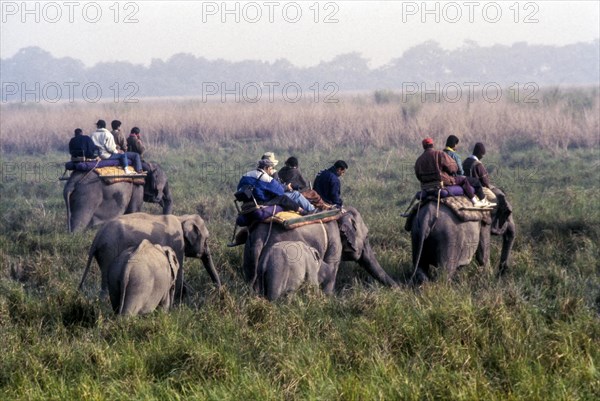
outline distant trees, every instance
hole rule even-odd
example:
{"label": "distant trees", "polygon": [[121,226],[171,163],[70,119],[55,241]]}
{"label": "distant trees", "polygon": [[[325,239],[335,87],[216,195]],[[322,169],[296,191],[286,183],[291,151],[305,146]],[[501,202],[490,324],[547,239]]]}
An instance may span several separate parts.
{"label": "distant trees", "polygon": [[102,62],[88,68],[80,61],[69,57],[57,58],[39,47],[23,48],[12,57],[0,60],[2,102],[19,99],[15,90],[35,91],[36,84],[43,90],[44,86],[53,83],[64,90],[72,90],[74,97],[90,96],[91,90],[102,90],[104,96],[123,96],[134,93],[135,97],[152,96],[201,96],[209,84],[225,90],[235,90],[237,84],[242,88],[249,85],[260,87],[274,81],[281,86],[291,82],[306,90],[317,83],[322,87],[329,82],[335,83],[339,91],[370,90],[383,89],[400,90],[407,81],[428,84],[454,82],[494,82],[506,87],[518,83],[535,82],[538,86],[567,84],[574,85],[599,83],[600,42],[596,40],[590,43],[578,43],[560,47],[519,43],[508,46],[481,47],[471,40],[456,50],[445,50],[437,42],[429,41],[413,47],[380,68],[370,69],[367,60],[358,53],[341,54],[312,67],[300,68],[283,59],[272,62],[250,60],[231,62],[222,59],[212,60],[184,53],[175,54],[167,60],[153,59],[149,66],[120,62]]}

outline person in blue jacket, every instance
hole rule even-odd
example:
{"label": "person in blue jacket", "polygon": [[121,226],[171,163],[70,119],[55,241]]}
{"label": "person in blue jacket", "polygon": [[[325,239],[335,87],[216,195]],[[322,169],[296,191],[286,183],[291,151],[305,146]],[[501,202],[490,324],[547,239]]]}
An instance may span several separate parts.
{"label": "person in blue jacket", "polygon": [[317,175],[314,181],[314,189],[326,203],[335,205],[339,208],[343,206],[343,201],[341,197],[341,183],[340,178],[344,175],[348,168],[348,166],[346,162],[342,160],[337,160],[330,168],[320,171]]}

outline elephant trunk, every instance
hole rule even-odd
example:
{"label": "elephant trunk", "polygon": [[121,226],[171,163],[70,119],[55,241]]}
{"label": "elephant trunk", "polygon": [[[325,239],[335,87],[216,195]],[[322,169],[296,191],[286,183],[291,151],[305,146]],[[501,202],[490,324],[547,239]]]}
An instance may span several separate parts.
{"label": "elephant trunk", "polygon": [[369,243],[368,238],[366,238],[364,243],[363,250],[360,257],[357,261],[361,267],[362,267],[373,277],[378,281],[383,284],[390,287],[398,287],[398,285],[385,271],[380,265],[377,260],[374,252]]}
{"label": "elephant trunk", "polygon": [[159,204],[162,206],[163,210],[163,215],[167,215],[172,214],[172,210],[173,206],[172,203],[172,199],[168,183],[166,183],[163,189],[162,199],[160,200]]}
{"label": "elephant trunk", "polygon": [[207,244],[205,244],[205,248],[200,258],[205,268],[212,280],[217,286],[220,290],[221,286],[220,279],[215,267]]}
{"label": "elephant trunk", "polygon": [[508,270],[509,266],[509,261],[510,255],[514,242],[516,234],[516,228],[514,222],[511,217],[508,222],[506,229],[503,236],[501,255],[499,269],[499,274],[504,274]]}

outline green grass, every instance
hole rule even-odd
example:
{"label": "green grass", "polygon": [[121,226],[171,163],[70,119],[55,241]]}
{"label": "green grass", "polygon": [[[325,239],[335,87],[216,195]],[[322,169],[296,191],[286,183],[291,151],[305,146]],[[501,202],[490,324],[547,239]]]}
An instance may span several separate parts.
{"label": "green grass", "polygon": [[[518,230],[511,272],[501,279],[495,276],[501,243],[495,238],[492,249],[492,267],[465,266],[452,284],[440,280],[417,291],[407,288],[392,291],[373,283],[354,263],[342,263],[335,296],[327,297],[311,288],[272,304],[253,295],[241,278],[241,248],[227,248],[236,215],[231,196],[238,179],[264,150],[274,150],[280,161],[292,153],[298,156],[307,179],[340,157],[349,162],[350,168],[342,183],[345,202],[360,209],[369,227],[371,242],[384,269],[400,281],[411,272],[410,239],[400,216],[417,187],[410,168],[418,153],[414,147],[395,149],[367,146],[316,149],[309,154],[297,148],[267,147],[262,143],[224,142],[164,149],[158,160],[169,174],[175,201],[175,214],[200,212],[208,222],[214,259],[225,290],[217,292],[198,260],[186,260],[186,277],[194,291],[181,308],[140,318],[116,319],[107,303],[96,300],[99,279],[96,265],[83,294],[76,291],[95,229],[76,236],[67,234],[61,183],[56,180],[65,154],[49,153],[44,163],[51,172],[36,175],[35,170],[5,170],[14,164],[29,166],[40,160],[21,154],[4,154],[0,204],[0,400],[289,400],[592,400],[600,398],[600,270],[599,266],[600,220],[597,148],[553,152],[521,147],[491,152],[483,161],[492,168],[492,180],[510,194]],[[158,206],[146,205],[148,212],[159,213]]]}

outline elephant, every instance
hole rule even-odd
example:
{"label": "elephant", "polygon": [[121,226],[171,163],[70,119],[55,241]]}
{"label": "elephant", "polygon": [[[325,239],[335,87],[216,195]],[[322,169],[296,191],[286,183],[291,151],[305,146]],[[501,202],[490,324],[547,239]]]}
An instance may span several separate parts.
{"label": "elephant", "polygon": [[380,283],[392,287],[397,287],[397,283],[381,268],[370,245],[368,237],[368,229],[359,212],[354,207],[345,207],[345,212],[338,220],[325,223],[310,224],[290,230],[285,229],[281,224],[257,224],[249,233],[244,248],[243,264],[244,278],[256,291],[260,290],[257,284],[258,261],[262,252],[280,241],[300,241],[315,249],[321,257],[321,266],[319,272],[319,282],[323,291],[327,294],[333,293],[338,269],[341,261],[355,261]]}
{"label": "elephant", "polygon": [[512,207],[501,190],[493,189],[499,204],[492,213],[492,224],[487,224],[483,221],[462,221],[448,208],[441,203],[438,212],[436,202],[429,202],[421,205],[410,226],[412,245],[412,258],[414,270],[411,279],[416,285],[434,278],[433,272],[429,270],[430,265],[445,269],[448,273],[448,278],[451,279],[459,267],[469,264],[474,256],[479,265],[489,265],[491,235],[499,235],[503,237],[499,271],[500,275],[505,273],[509,267],[510,255],[516,234],[516,229],[512,214]]}
{"label": "elephant", "polygon": [[91,265],[92,257],[96,259],[102,274],[102,293],[107,292],[107,275],[110,267],[113,262],[124,249],[131,247],[137,247],[145,238],[154,244],[171,247],[175,252],[179,265],[179,270],[177,276],[176,294],[178,298],[182,294],[183,284],[183,256],[200,258],[206,270],[219,289],[221,285],[219,276],[214,266],[207,241],[209,234],[204,221],[199,215],[185,215],[181,216],[167,215],[152,215],[144,213],[134,213],[121,216],[104,224],[97,233],[89,250],[87,263],[78,289],[81,289]]}
{"label": "elephant", "polygon": [[172,210],[172,200],[166,175],[160,166],[155,163],[145,163],[143,168],[148,168],[145,186],[138,185],[128,182],[120,182],[109,185],[105,184],[94,172],[88,172],[74,171],[64,187],[63,194],[67,210],[68,232],[77,232],[113,219],[118,216],[141,211],[143,202],[159,203],[163,208],[163,214],[170,214]]}
{"label": "elephant", "polygon": [[152,244],[149,240],[144,239],[138,246],[125,249],[110,265],[107,272],[108,287],[111,304],[115,313],[121,315],[134,315],[150,313],[160,306],[164,311],[168,311],[174,302],[175,286],[176,277],[179,270],[179,265],[176,254],[171,247]]}
{"label": "elephant", "polygon": [[282,241],[274,244],[262,252],[258,264],[257,281],[259,289],[259,293],[270,301],[274,301],[282,295],[296,291],[304,282],[315,285],[319,284],[318,278],[320,266],[320,256],[317,250],[300,241]]}

